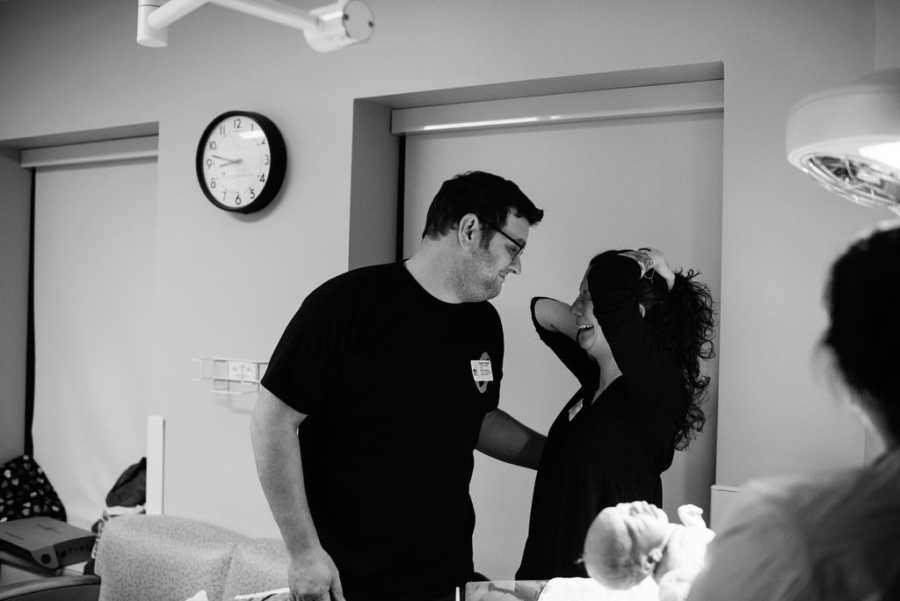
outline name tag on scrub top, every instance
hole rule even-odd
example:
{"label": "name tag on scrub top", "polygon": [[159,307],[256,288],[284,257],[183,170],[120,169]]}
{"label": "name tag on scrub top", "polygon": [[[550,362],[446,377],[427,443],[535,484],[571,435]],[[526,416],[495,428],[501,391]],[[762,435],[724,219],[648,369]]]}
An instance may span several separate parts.
{"label": "name tag on scrub top", "polygon": [[480,360],[472,360],[470,363],[474,381],[478,383],[485,382],[493,382],[493,377],[491,363],[489,359],[484,359]]}
{"label": "name tag on scrub top", "polygon": [[573,406],[569,408],[568,413],[568,420],[571,422],[578,413],[579,413],[583,406],[583,400],[578,400]]}

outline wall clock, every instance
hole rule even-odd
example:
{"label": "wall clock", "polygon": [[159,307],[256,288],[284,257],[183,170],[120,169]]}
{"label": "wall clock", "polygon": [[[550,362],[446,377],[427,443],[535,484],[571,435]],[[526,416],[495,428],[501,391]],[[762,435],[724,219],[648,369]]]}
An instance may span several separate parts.
{"label": "wall clock", "polygon": [[196,155],[196,173],[201,188],[208,199],[219,208],[231,212],[249,213],[262,209],[276,197],[284,179],[286,164],[286,150],[283,138],[273,122],[261,114],[247,111],[229,111],[218,116],[208,125],[200,138]]}

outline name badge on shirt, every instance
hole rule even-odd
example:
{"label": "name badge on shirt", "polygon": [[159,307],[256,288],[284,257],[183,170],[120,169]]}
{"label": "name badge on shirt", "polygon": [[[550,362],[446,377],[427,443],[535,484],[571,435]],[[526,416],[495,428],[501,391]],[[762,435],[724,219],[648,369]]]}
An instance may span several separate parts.
{"label": "name badge on shirt", "polygon": [[479,360],[474,360],[470,361],[473,378],[475,382],[493,382],[493,377],[492,368],[490,359],[481,359]]}
{"label": "name badge on shirt", "polygon": [[474,384],[479,393],[484,394],[487,390],[489,382],[493,382],[493,372],[490,357],[487,352],[483,352],[478,360],[474,360],[470,361],[471,370]]}

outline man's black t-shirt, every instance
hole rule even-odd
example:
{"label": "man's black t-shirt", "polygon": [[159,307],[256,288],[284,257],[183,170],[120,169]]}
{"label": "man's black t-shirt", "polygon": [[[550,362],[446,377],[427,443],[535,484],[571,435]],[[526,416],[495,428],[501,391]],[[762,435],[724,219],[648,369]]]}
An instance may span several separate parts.
{"label": "man's black t-shirt", "polygon": [[300,425],[299,436],[307,497],[321,543],[336,563],[347,598],[356,601],[390,599],[425,599],[447,594],[473,572],[471,542],[475,515],[468,490],[473,466],[473,452],[484,415],[497,407],[503,360],[503,333],[497,311],[488,302],[452,304],[439,301],[422,288],[402,263],[356,269],[326,282],[308,296],[286,329],[273,354],[262,383],[279,399],[308,417]]}

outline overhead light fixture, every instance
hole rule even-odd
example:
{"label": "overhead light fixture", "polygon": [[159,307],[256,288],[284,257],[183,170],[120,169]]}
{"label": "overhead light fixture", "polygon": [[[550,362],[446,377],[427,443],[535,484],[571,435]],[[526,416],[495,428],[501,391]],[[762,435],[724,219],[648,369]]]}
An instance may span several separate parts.
{"label": "overhead light fixture", "polygon": [[900,69],[888,69],[875,72],[847,85],[830,89],[811,95],[797,103],[789,112],[786,130],[786,149],[789,162],[816,179],[827,189],[851,201],[868,206],[884,206],[900,212]]}
{"label": "overhead light fixture", "polygon": [[308,45],[320,52],[328,52],[368,40],[374,30],[374,19],[372,11],[362,0],[341,0],[307,12],[284,4],[275,0],[167,0],[138,0],[137,43],[150,47],[165,47],[167,43],[167,27],[179,19],[208,3],[215,4],[267,20],[302,30]]}

